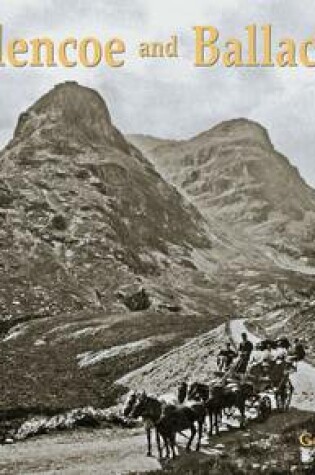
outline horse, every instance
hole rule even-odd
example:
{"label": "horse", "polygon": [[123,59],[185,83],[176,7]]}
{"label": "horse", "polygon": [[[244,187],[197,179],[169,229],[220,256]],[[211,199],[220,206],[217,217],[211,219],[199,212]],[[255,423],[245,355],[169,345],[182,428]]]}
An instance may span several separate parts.
{"label": "horse", "polygon": [[242,382],[222,384],[217,383],[210,387],[197,383],[193,384],[189,392],[191,398],[199,398],[203,400],[209,415],[210,426],[209,431],[209,436],[213,435],[213,428],[215,429],[215,433],[219,435],[219,420],[222,421],[222,414],[224,410],[236,407],[239,411],[241,415],[241,420],[240,427],[244,428],[246,419],[245,414],[246,401],[254,395],[254,386],[250,383]]}
{"label": "horse", "polygon": [[199,402],[203,402],[207,410],[209,421],[209,427],[208,436],[212,435],[213,431],[213,427],[215,427],[218,434],[219,420],[222,421],[222,408],[217,404],[213,401],[210,401],[210,388],[207,384],[195,382],[191,384],[188,393],[188,400],[193,400]]}
{"label": "horse", "polygon": [[[157,445],[159,447],[160,442],[158,434],[155,427],[152,421],[144,418],[144,426],[146,434],[147,442],[147,457],[152,457],[152,430],[155,428],[155,432]],[[131,415],[140,398],[141,398],[141,393],[131,392],[127,398],[125,404],[123,411],[123,415],[126,417],[131,417]]]}
{"label": "horse", "polygon": [[191,384],[189,388],[187,398],[188,396],[188,400],[201,401],[206,402],[209,398],[210,393],[210,389],[208,385],[203,383],[195,382]]}
{"label": "horse", "polygon": [[196,446],[196,452],[200,449],[202,433],[206,412],[204,405],[200,403],[196,403],[189,407],[185,406],[178,407],[170,405],[166,406],[154,397],[150,397],[143,393],[135,405],[130,415],[134,418],[143,417],[144,419],[151,420],[156,429],[157,437],[157,444],[160,458],[162,458],[162,450],[160,442],[160,435],[162,438],[166,448],[166,457],[170,458],[170,447],[172,452],[172,458],[176,457],[175,449],[176,441],[176,434],[185,430],[190,429],[191,435],[186,446],[186,451],[190,451],[193,441],[197,431],[194,423],[197,422],[198,426],[198,440]]}
{"label": "horse", "polygon": [[284,375],[282,379],[275,392],[276,401],[277,409],[282,412],[288,411],[290,407],[291,402],[293,393],[294,391],[294,387],[291,382],[288,374]]}
{"label": "horse", "polygon": [[270,372],[270,378],[272,383],[275,388],[275,396],[277,408],[278,410],[283,412],[288,410],[290,406],[294,389],[289,376],[290,375],[290,371],[294,369],[294,363],[285,360],[274,364]]}
{"label": "horse", "polygon": [[123,414],[125,417],[129,417],[135,404],[136,403],[139,396],[139,393],[133,391],[129,393],[126,399],[123,410]]}
{"label": "horse", "polygon": [[[209,400],[207,404],[210,408],[214,407],[216,411],[224,411],[231,408],[236,407],[239,411],[241,416],[240,427],[242,430],[245,426],[246,418],[245,413],[246,401],[252,397],[254,393],[254,388],[252,384],[248,382],[237,382],[224,385],[219,384],[212,387]],[[218,427],[216,424],[216,433],[218,433]]]}

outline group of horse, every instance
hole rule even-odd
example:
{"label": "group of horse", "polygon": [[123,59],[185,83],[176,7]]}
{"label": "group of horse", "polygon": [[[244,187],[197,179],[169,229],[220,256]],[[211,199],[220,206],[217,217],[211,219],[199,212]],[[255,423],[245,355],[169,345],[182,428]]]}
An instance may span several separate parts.
{"label": "group of horse", "polygon": [[[265,420],[271,412],[271,401],[269,396],[261,395],[260,391],[273,389],[278,410],[288,410],[292,398],[293,387],[288,376],[289,372],[285,362],[281,365],[277,365],[271,373],[272,377],[268,376],[268,385],[267,378],[261,377],[263,369],[255,368],[257,374],[249,372],[246,378],[230,379],[226,378],[209,385],[197,382],[191,384],[187,391],[186,401],[182,404],[171,403],[157,397],[142,393],[133,392],[128,396],[124,408],[124,416],[135,419],[142,417],[147,435],[147,455],[152,457],[152,430],[155,430],[156,440],[159,457],[163,456],[163,448],[166,448],[166,458],[176,458],[176,434],[181,434],[188,439],[185,451],[190,451],[194,440],[197,433],[196,451],[200,450],[201,442],[207,415],[209,420],[208,434],[210,438],[214,433],[219,435],[219,429],[224,414],[231,415],[234,408],[238,410],[240,417],[240,428],[244,428],[246,421],[246,409],[248,405],[256,403],[261,420]],[[190,430],[190,437],[186,436],[183,432]],[[259,387],[257,383],[263,383],[263,388]]]}

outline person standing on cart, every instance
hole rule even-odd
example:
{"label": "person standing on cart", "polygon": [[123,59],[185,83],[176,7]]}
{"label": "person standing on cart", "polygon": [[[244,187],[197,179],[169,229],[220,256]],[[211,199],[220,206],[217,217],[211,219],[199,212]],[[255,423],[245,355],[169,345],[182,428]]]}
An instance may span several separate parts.
{"label": "person standing on cart", "polygon": [[242,333],[241,338],[242,336],[242,340],[239,346],[239,360],[236,368],[236,372],[244,374],[246,372],[249,361],[254,347],[252,342],[248,339],[247,333]]}

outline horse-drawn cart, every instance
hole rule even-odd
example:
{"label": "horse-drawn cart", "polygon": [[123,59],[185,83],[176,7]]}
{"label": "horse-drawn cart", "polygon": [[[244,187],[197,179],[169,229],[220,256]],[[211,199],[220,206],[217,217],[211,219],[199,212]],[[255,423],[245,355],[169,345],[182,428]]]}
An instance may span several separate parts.
{"label": "horse-drawn cart", "polygon": [[[216,379],[210,385],[209,392],[217,394],[223,402],[229,399],[234,400],[228,395],[234,392],[239,396],[235,399],[240,403],[236,407],[228,405],[222,407],[224,414],[228,417],[236,416],[236,408],[241,414],[241,420],[245,414],[247,418],[252,413],[254,418],[259,421],[264,422],[270,415],[274,408],[280,411],[287,411],[290,406],[293,390],[293,386],[290,380],[290,374],[294,369],[293,365],[289,362],[284,360],[278,360],[251,364],[245,374],[239,374],[236,370],[237,364],[226,373],[216,373]],[[245,406],[243,415],[241,409],[243,400]]]}
{"label": "horse-drawn cart", "polygon": [[280,411],[287,411],[290,407],[293,391],[293,386],[290,380],[290,375],[294,370],[292,363],[284,360],[275,360],[266,362],[254,363],[250,366],[245,377],[248,382],[252,383],[253,387],[253,396],[247,400],[247,408],[255,408],[258,414],[257,415],[258,420],[265,421],[271,413],[273,407]]}
{"label": "horse-drawn cart", "polygon": [[[199,449],[205,421],[207,415],[209,420],[208,435],[209,437],[220,432],[220,426],[224,420],[224,416],[228,418],[240,419],[240,428],[244,427],[251,410],[255,413],[255,419],[263,422],[268,418],[274,408],[283,411],[289,410],[293,391],[290,375],[294,368],[290,362],[283,360],[278,360],[251,364],[245,374],[236,372],[237,366],[231,367],[225,374],[217,372],[215,380],[210,383],[195,382],[191,384],[185,400],[179,404],[164,401],[162,396],[158,397],[149,396],[145,393],[132,393],[127,400],[123,415],[136,418],[143,417],[147,434],[148,446],[148,454],[151,454],[151,432],[153,428],[157,431],[157,441],[161,435],[169,456],[169,446],[174,456],[176,432],[182,434],[183,430],[190,429],[191,433],[186,449],[189,449],[197,431],[194,423],[198,422],[198,431],[197,450]],[[158,441],[158,448],[161,456],[161,445]]]}

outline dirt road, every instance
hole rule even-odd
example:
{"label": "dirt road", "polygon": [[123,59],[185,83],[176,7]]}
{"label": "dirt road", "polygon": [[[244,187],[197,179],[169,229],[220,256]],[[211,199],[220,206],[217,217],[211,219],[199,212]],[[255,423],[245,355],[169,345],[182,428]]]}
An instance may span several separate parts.
{"label": "dirt road", "polygon": [[146,447],[143,429],[134,429],[130,430],[122,429],[104,429],[104,430],[72,432],[32,439],[25,442],[9,446],[0,446],[0,475],[30,475],[37,474],[53,475],[57,474],[68,475],[107,475],[122,474],[139,470],[143,472],[161,468],[156,458],[149,458],[145,456]]}

